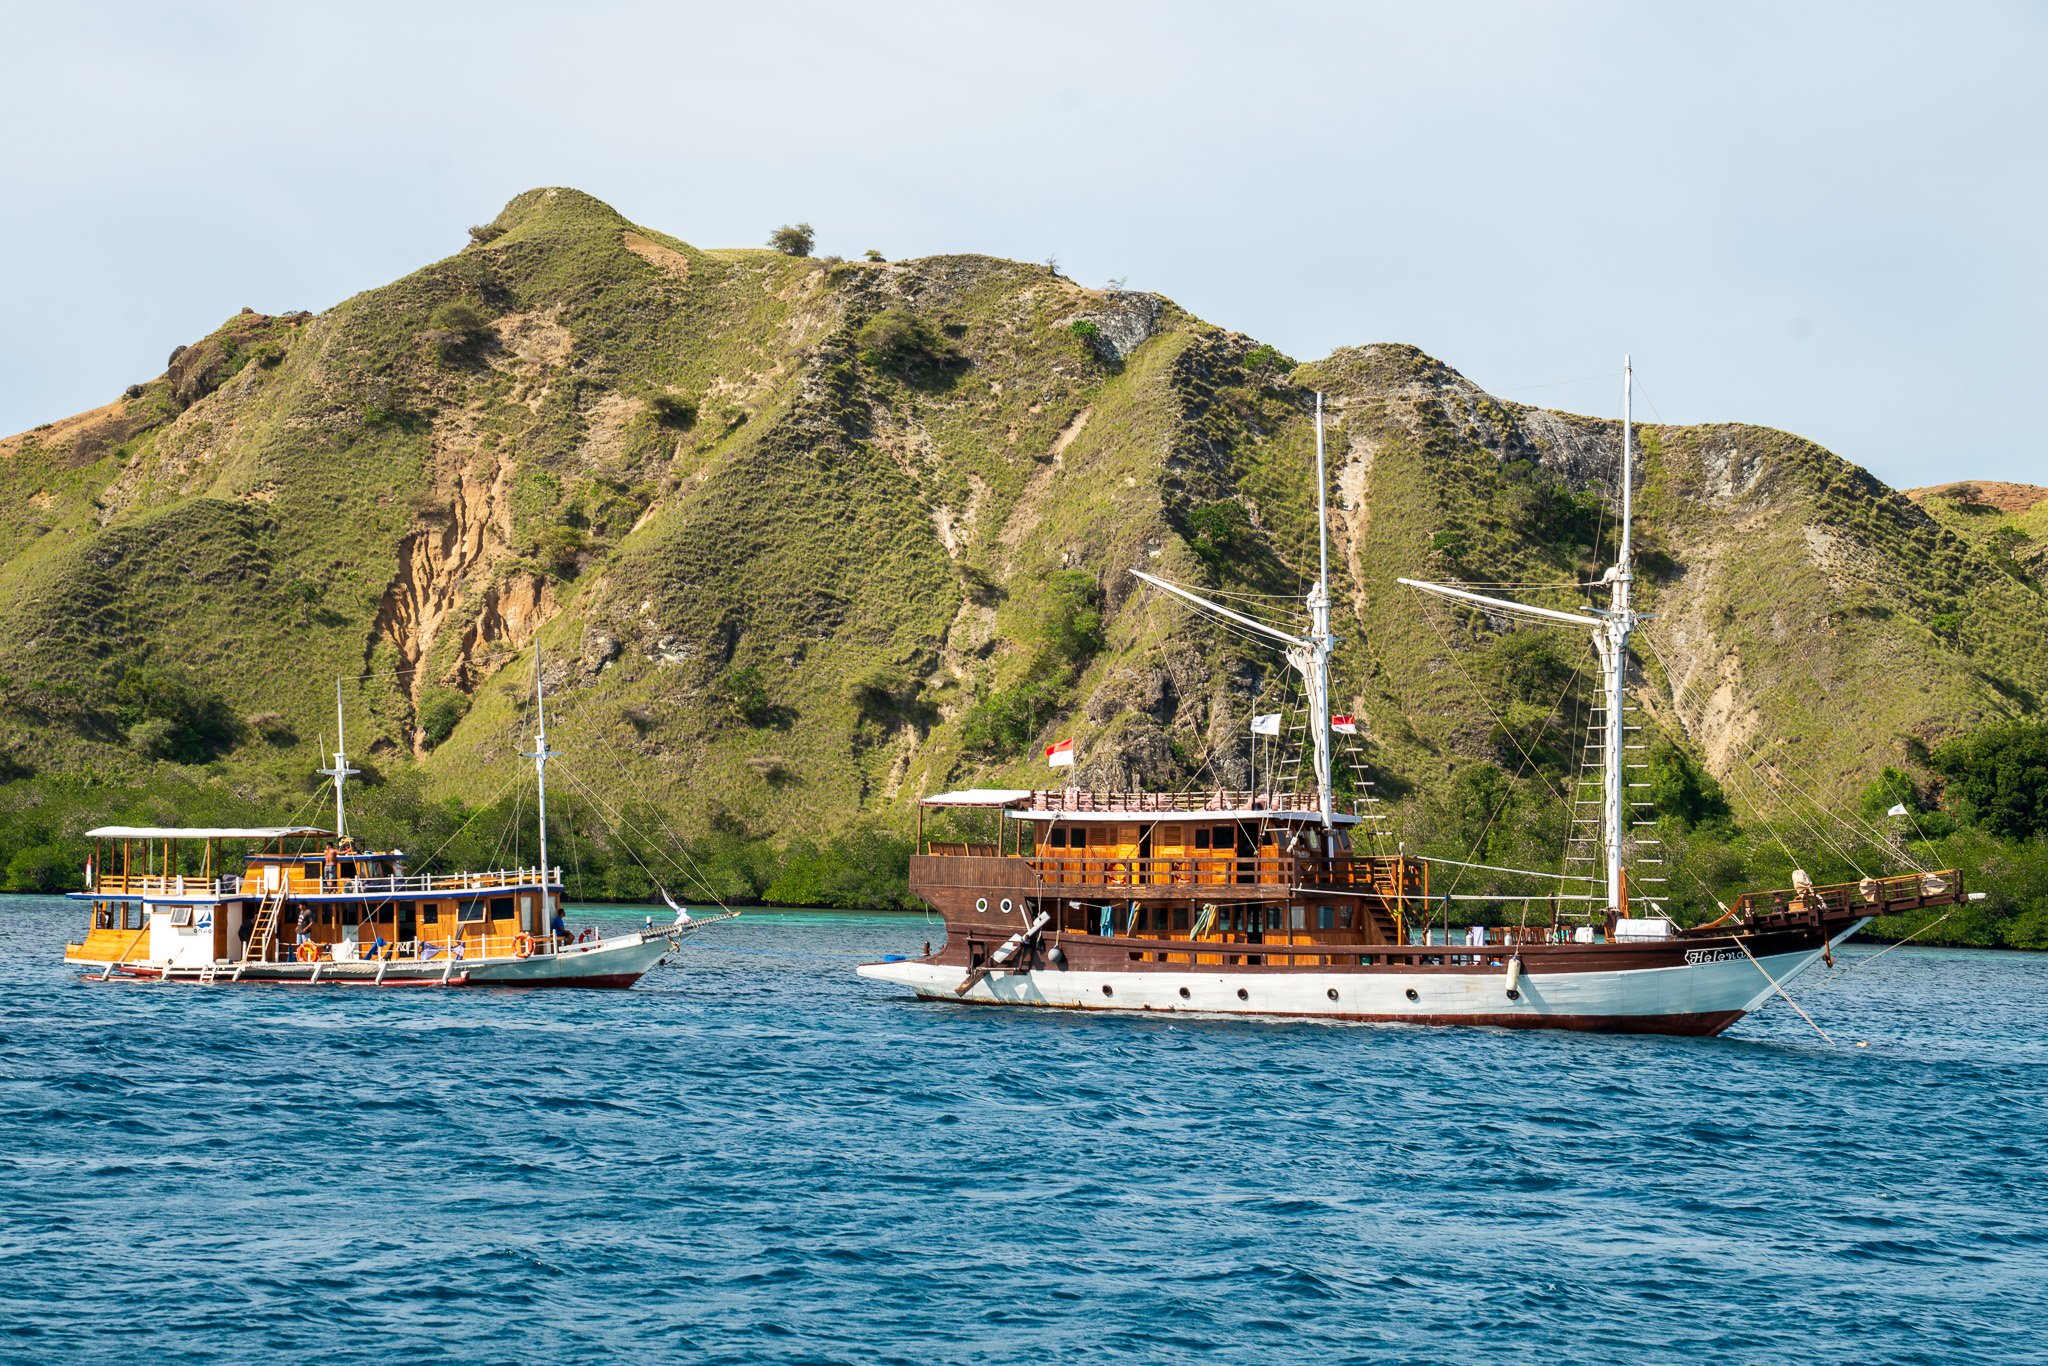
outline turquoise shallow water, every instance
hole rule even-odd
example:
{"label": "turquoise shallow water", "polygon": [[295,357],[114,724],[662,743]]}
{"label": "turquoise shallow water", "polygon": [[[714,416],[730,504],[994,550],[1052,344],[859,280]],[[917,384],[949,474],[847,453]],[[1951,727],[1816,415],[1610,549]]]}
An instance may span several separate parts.
{"label": "turquoise shallow water", "polygon": [[708,933],[634,992],[323,991],[81,983],[57,961],[77,914],[53,899],[0,899],[0,1360],[582,1361],[652,1356],[695,1361],[1932,1361],[2040,1359],[2048,1332],[2048,959],[1911,948],[1806,980],[1794,993],[1845,1046],[1829,1048],[1781,1003],[1710,1042],[997,1012],[919,1003],[851,976],[856,961],[916,949],[937,930],[916,917],[752,913]]}

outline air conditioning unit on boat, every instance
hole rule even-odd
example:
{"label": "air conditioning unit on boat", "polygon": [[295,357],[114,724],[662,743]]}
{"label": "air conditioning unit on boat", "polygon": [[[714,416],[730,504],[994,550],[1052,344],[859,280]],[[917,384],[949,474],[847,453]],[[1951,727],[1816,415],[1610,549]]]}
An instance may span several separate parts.
{"label": "air conditioning unit on boat", "polygon": [[1670,919],[1663,917],[1645,917],[1641,918],[1623,918],[1616,921],[1615,940],[1622,941],[1660,940],[1673,937],[1676,932],[1674,924]]}

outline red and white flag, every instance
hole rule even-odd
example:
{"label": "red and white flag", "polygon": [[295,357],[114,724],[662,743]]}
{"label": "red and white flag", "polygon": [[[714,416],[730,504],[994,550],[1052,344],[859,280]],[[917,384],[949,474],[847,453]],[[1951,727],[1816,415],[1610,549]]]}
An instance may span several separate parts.
{"label": "red and white flag", "polygon": [[1072,766],[1074,762],[1073,743],[1070,739],[1060,741],[1045,748],[1045,754],[1050,767]]}
{"label": "red and white flag", "polygon": [[1355,718],[1350,715],[1333,715],[1330,722],[1333,731],[1341,734],[1356,735],[1358,728]]}

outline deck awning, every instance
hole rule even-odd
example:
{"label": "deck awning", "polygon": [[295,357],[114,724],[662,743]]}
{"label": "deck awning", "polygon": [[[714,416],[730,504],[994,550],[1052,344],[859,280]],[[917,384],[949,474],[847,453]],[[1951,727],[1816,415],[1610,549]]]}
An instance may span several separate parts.
{"label": "deck awning", "polygon": [[326,828],[300,826],[247,828],[235,827],[147,827],[105,826],[86,831],[87,838],[108,839],[240,839],[263,840],[297,837],[329,837],[334,833]]}
{"label": "deck awning", "polygon": [[965,807],[994,808],[1011,807],[1032,800],[1037,794],[1032,790],[998,789],[968,789],[929,796],[922,799],[922,805],[938,807]]}

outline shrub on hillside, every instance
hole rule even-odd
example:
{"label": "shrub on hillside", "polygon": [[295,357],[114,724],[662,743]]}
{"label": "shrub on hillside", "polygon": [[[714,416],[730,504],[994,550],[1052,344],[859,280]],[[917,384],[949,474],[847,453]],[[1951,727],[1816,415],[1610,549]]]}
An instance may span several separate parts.
{"label": "shrub on hillside", "polygon": [[855,337],[863,362],[875,369],[907,377],[930,376],[956,363],[961,358],[943,335],[922,319],[904,310],[890,309],[871,317],[860,326]]}
{"label": "shrub on hillside", "polygon": [[1081,668],[1102,646],[1101,589],[1093,574],[1078,570],[1061,570],[1050,574],[1046,581],[1047,605],[1041,628],[1041,636],[1047,649],[1059,663],[1073,669]]}
{"label": "shrub on hillside", "polygon": [[436,747],[447,739],[470,707],[470,698],[449,688],[426,688],[421,698],[417,720],[423,743],[429,748]]}
{"label": "shrub on hillside", "polygon": [[721,677],[715,689],[732,715],[750,727],[785,727],[794,721],[794,711],[773,701],[764,677],[758,667],[746,666],[729,670]]}
{"label": "shrub on hillside", "polygon": [[2014,721],[1995,725],[1939,745],[1930,756],[1933,767],[1947,779],[1947,794],[1954,800],[1963,819],[1996,835],[2011,839],[2025,839],[2048,832],[2048,722]]}
{"label": "shrub on hillside", "polygon": [[1187,514],[1185,532],[1190,548],[1213,573],[1222,574],[1232,565],[1242,563],[1253,555],[1258,535],[1241,503],[1230,501],[1199,507]]}
{"label": "shrub on hillside", "polygon": [[878,664],[858,675],[849,686],[849,696],[861,719],[883,725],[890,725],[911,717],[920,711],[921,683],[902,669]]}
{"label": "shrub on hillside", "polygon": [[549,528],[541,534],[536,544],[536,556],[548,571],[560,577],[572,577],[580,570],[582,556],[590,549],[590,537],[583,528],[567,524],[560,524]]}
{"label": "shrub on hillside", "polygon": [[127,671],[115,685],[113,701],[119,721],[131,744],[146,757],[189,763],[205,763],[233,749],[242,739],[244,726],[226,701],[179,671],[147,665]]}
{"label": "shrub on hillside", "polygon": [[428,329],[421,334],[421,341],[435,352],[444,362],[455,363],[474,360],[490,336],[490,316],[480,301],[472,298],[463,298],[441,305],[430,315]]}
{"label": "shrub on hillside", "polygon": [[490,242],[504,235],[506,229],[494,223],[473,226],[468,229],[468,236],[473,244],[482,245]]}
{"label": "shrub on hillside", "polygon": [[809,223],[799,223],[794,225],[783,225],[772,232],[768,239],[768,245],[786,255],[794,257],[809,257],[815,242],[815,232]]}
{"label": "shrub on hillside", "polygon": [[1050,680],[1025,682],[1010,688],[993,690],[968,710],[961,720],[959,734],[964,749],[994,757],[1011,757],[1021,753],[1058,711],[1066,692],[1063,686]]}
{"label": "shrub on hillside", "polygon": [[674,430],[686,430],[694,425],[697,418],[697,410],[694,404],[677,395],[662,393],[654,396],[649,400],[649,411],[657,425]]}

